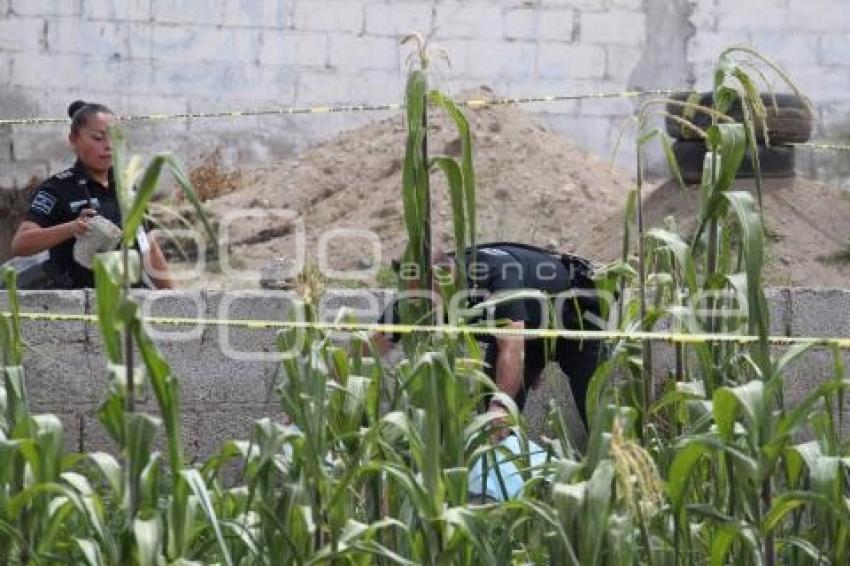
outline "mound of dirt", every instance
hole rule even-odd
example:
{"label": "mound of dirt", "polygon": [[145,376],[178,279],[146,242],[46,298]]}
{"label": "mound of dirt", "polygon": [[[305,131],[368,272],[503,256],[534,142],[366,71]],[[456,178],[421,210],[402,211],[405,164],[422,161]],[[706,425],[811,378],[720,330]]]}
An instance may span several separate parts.
{"label": "mound of dirt", "polygon": [[[619,213],[631,183],[626,175],[611,170],[610,165],[542,126],[519,106],[499,106],[466,111],[472,133],[477,186],[479,241],[511,240],[538,244],[593,257],[593,251],[607,238],[621,238],[606,222]],[[401,254],[406,239],[401,200],[401,172],[406,133],[401,115],[348,132],[283,163],[242,173],[242,189],[207,202],[215,217],[220,218],[235,209],[273,210],[285,209],[304,221],[307,260],[316,263],[320,241],[325,235],[327,263],[334,269],[355,269],[388,262]],[[230,232],[231,252],[245,268],[256,269],[276,258],[294,258],[296,246],[294,226],[288,226],[279,212],[266,217],[253,218],[234,224]],[[431,177],[435,246],[451,249],[451,217],[446,182],[436,171]],[[460,157],[460,141],[453,124],[442,112],[429,112],[429,148],[432,155],[443,154]],[[338,232],[331,237],[333,229],[369,231],[380,244],[380,250],[364,233]],[[488,90],[464,95],[493,96]]]}
{"label": "mound of dirt", "polygon": [[[357,270],[387,263],[401,254],[407,238],[402,216],[401,171],[406,135],[402,114],[346,133],[284,162],[241,172],[240,189],[207,202],[214,218],[221,219],[238,209],[250,209],[255,216],[237,221],[229,228],[232,264],[255,272],[270,264],[285,265],[296,257],[298,228],[303,221],[303,251],[307,261],[324,269]],[[472,134],[477,185],[479,242],[511,240],[546,246],[588,257],[600,264],[621,256],[624,199],[633,184],[627,175],[611,169],[611,165],[545,128],[519,106],[507,105],[465,111]],[[850,274],[850,203],[845,192],[799,179],[765,181],[764,192],[768,242],[766,280],[771,285],[818,286],[845,286]],[[665,217],[674,215],[683,235],[692,231],[697,201],[696,189],[683,190],[671,182],[645,188],[644,207],[647,227],[661,226]],[[437,173],[431,173],[435,245],[449,250],[452,246],[450,210],[445,180]],[[453,124],[441,112],[432,111],[428,117],[430,154],[460,155],[460,142]],[[186,282],[186,286],[221,288],[258,286],[259,280],[235,280],[210,273],[201,280]],[[489,89],[462,95],[493,97]],[[739,181],[738,189],[752,189],[751,181]],[[325,249],[323,264],[319,262],[319,246]]]}
{"label": "mound of dirt", "polygon": [[[766,247],[764,278],[767,285],[809,287],[846,287],[850,278],[850,193],[805,179],[770,179],[764,181],[762,189],[765,225]],[[698,206],[698,191],[695,186],[683,191],[675,182],[667,182],[649,190],[642,201],[646,226],[663,226],[665,217],[675,217],[680,234],[691,236],[696,228],[696,213]],[[604,238],[595,250],[598,258],[612,258],[620,255],[621,247],[610,238]],[[755,192],[753,180],[737,180],[734,189]],[[610,223],[622,222],[621,215],[610,218]]]}

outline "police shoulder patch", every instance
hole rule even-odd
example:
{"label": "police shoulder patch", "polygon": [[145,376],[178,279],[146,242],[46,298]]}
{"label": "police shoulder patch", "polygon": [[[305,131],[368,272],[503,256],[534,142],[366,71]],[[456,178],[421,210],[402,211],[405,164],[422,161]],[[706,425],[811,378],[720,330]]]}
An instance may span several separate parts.
{"label": "police shoulder patch", "polygon": [[57,202],[57,197],[46,190],[39,190],[36,194],[31,204],[30,211],[34,213],[46,216],[49,216],[53,210]]}
{"label": "police shoulder patch", "polygon": [[53,178],[61,180],[69,179],[73,177],[74,172],[73,168],[70,168],[53,175]]}

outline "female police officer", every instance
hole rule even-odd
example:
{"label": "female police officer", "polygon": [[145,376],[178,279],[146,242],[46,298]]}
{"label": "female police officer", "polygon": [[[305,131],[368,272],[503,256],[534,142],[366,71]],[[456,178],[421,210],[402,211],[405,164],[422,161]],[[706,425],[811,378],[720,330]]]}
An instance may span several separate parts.
{"label": "female police officer", "polygon": [[[79,288],[94,286],[93,271],[74,261],[73,249],[76,237],[86,233],[90,219],[96,215],[101,215],[117,226],[121,226],[121,212],[113,184],[111,147],[107,129],[113,115],[110,109],[100,104],[75,101],[67,109],[72,121],[69,141],[78,159],[72,167],[49,178],[36,191],[25,218],[12,240],[12,253],[16,256],[32,255],[49,249],[49,267],[54,277],[56,287]],[[165,260],[155,240],[151,239],[145,264],[150,268],[154,285],[159,288],[174,288]]]}

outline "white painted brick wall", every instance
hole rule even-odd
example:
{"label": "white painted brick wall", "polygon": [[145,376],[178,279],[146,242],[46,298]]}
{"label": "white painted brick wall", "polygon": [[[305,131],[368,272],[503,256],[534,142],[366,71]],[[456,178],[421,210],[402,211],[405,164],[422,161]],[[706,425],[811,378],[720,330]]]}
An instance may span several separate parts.
{"label": "white painted brick wall", "polygon": [[88,19],[93,20],[118,21],[133,21],[137,22],[148,21],[151,19],[152,0],[85,0],[83,7],[83,16]]}
{"label": "white painted brick wall", "polygon": [[11,0],[11,9],[14,14],[24,16],[28,15],[43,16],[79,16],[81,13],[83,0]]}
{"label": "white painted brick wall", "polygon": [[398,71],[401,67],[400,61],[402,49],[397,40],[390,38],[374,38],[343,34],[334,34],[329,36],[329,64],[331,68],[357,72],[363,70]]}
{"label": "white painted brick wall", "polygon": [[361,32],[363,25],[363,4],[357,0],[299,0],[296,4],[294,10],[294,27],[299,30],[306,31],[353,32]]}
{"label": "white painted brick wall", "polygon": [[833,65],[846,67],[850,66],[850,33],[846,32],[841,34],[835,33],[820,35],[819,62],[824,65]]}
{"label": "white painted brick wall", "polygon": [[154,21],[162,23],[183,24],[188,26],[205,25],[220,25],[223,20],[223,8],[224,0],[207,0],[202,3],[195,0],[152,0],[151,16]]}
{"label": "white painted brick wall", "polygon": [[[433,46],[447,48],[453,67],[434,78],[433,84],[452,93],[484,83],[493,87],[496,95],[521,96],[624,90],[645,51],[653,23],[645,15],[651,0],[0,0],[0,116],[31,114],[63,116],[69,101],[75,97],[99,100],[124,113],[226,110],[274,105],[385,102],[403,99],[405,59],[412,49],[398,46],[398,37],[415,29],[431,36]],[[847,136],[846,103],[850,87],[850,5],[846,0],[701,0],[690,2],[690,23],[697,27],[685,54],[700,88],[707,88],[719,50],[736,43],[750,43],[777,60],[822,107],[820,133]],[[205,146],[232,145],[231,159],[275,157],[371,119],[373,115],[339,115],[274,119],[204,120],[133,124],[139,143],[199,156]],[[635,104],[632,100],[596,100],[525,106],[586,146],[601,151]],[[64,140],[64,130],[59,126],[24,135],[14,155],[0,147],[0,171],[9,159],[56,164],[68,156],[37,156],[54,146],[27,137]],[[246,130],[252,133],[251,142],[235,143]]]}
{"label": "white painted brick wall", "polygon": [[157,25],[152,25],[151,54],[168,53],[173,60],[188,64],[201,61],[239,62],[249,64],[254,63],[260,55],[261,30],[249,28],[229,28],[208,26],[202,27],[192,27],[176,25]]}
{"label": "white painted brick wall", "polygon": [[643,45],[646,40],[645,14],[636,12],[617,9],[599,13],[583,13],[580,17],[581,30],[580,39],[581,43],[615,45]]}
{"label": "white painted brick wall", "polygon": [[538,0],[539,5],[543,8],[568,8],[585,11],[604,11],[607,7],[606,0]]}
{"label": "white painted brick wall", "polygon": [[222,24],[229,26],[254,27],[283,29],[292,28],[293,24],[293,11],[297,0],[242,0],[240,1],[224,1],[222,8]]}
{"label": "white painted brick wall", "polygon": [[432,6],[430,2],[404,3],[386,3],[365,5],[365,34],[373,35],[399,37],[414,32],[419,32],[425,34],[431,29],[432,19]]}
{"label": "white painted brick wall", "polygon": [[503,78],[531,76],[534,74],[537,48],[532,44],[521,42],[511,42],[476,40],[448,40],[441,43],[448,51],[452,67],[452,73],[458,75],[490,82]]}
{"label": "white painted brick wall", "polygon": [[130,28],[128,24],[105,21],[92,22],[66,18],[54,18],[46,22],[47,36],[47,48],[49,52],[67,54],[85,54],[108,57],[120,56],[125,58],[130,56],[129,48]]}
{"label": "white painted brick wall", "polygon": [[27,52],[38,51],[43,47],[45,23],[42,19],[28,18],[4,18],[0,20],[0,51],[18,51]]}
{"label": "white painted brick wall", "polygon": [[537,67],[538,75],[542,77],[564,77],[580,79],[593,78],[601,78],[605,77],[606,57],[604,48],[596,46],[574,45],[568,45],[553,43],[542,43],[539,48]]}
{"label": "white painted brick wall", "polygon": [[574,10],[543,10],[530,8],[508,9],[504,14],[504,37],[509,39],[569,41],[573,40],[574,27],[576,23]]}
{"label": "white painted brick wall", "polygon": [[262,65],[287,65],[305,67],[325,67],[328,63],[328,50],[329,36],[323,33],[301,32],[290,30],[262,30],[259,58]]}
{"label": "white painted brick wall", "polygon": [[464,38],[487,39],[502,38],[503,17],[501,2],[476,0],[466,1],[448,0],[448,1],[436,3],[435,37],[439,39],[451,39]]}

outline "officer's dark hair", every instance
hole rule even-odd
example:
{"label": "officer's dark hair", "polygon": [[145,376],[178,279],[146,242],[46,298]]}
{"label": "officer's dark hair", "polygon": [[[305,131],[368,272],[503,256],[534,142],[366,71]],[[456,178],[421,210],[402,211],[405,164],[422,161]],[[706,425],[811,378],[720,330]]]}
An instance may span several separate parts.
{"label": "officer's dark hair", "polygon": [[98,113],[113,114],[112,110],[106,106],[98,103],[87,102],[80,100],[76,100],[69,105],[68,110],[68,114],[71,119],[71,131],[76,132],[87,124],[90,117]]}

